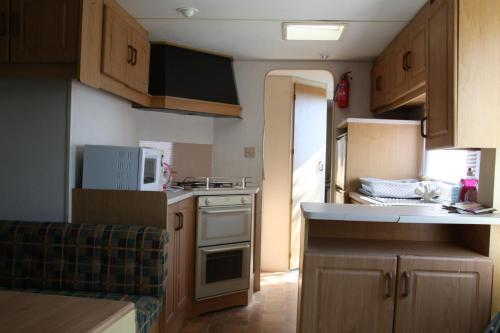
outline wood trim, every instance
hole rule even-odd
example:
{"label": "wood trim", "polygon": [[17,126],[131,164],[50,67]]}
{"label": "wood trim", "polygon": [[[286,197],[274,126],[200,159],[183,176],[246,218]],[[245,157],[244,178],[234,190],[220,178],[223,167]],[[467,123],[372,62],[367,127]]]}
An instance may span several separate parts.
{"label": "wood trim", "polygon": [[84,0],[82,7],[82,16],[81,18],[82,24],[80,50],[79,77],[81,82],[95,88],[100,88],[101,84],[101,65],[102,43],[103,15],[103,0]]}
{"label": "wood trim", "polygon": [[0,64],[0,76],[7,77],[52,77],[73,79],[78,77],[77,68],[77,64],[23,64],[19,65],[13,64]]}
{"label": "wood trim", "polygon": [[294,85],[295,89],[295,94],[299,91],[302,93],[312,95],[316,95],[327,98],[327,91],[325,88],[314,86],[307,85],[300,83],[296,83],[295,81]]}
{"label": "wood trim", "polygon": [[84,224],[121,224],[134,225],[153,226],[165,229],[167,225],[167,197],[165,192],[133,191],[103,190],[73,189],[72,223]]}
{"label": "wood trim", "polygon": [[259,209],[260,205],[258,204],[260,196],[259,194],[255,194],[254,199],[254,234],[253,245],[254,249],[253,256],[253,264],[254,278],[253,289],[255,292],[260,291],[261,287],[261,251],[262,224],[262,215]]}
{"label": "wood trim", "polygon": [[231,117],[236,117],[241,118],[241,113],[242,109],[239,105],[199,100],[168,96],[151,96],[150,108],[179,110],[204,114],[210,114]]}
{"label": "wood trim", "polygon": [[424,85],[399,98],[387,105],[371,111],[378,115],[390,111],[403,106],[410,106],[425,105],[426,101],[426,86]]}
{"label": "wood trim", "polygon": [[151,103],[151,96],[137,91],[115,80],[110,77],[101,74],[101,84],[100,88],[109,92],[117,95],[128,100],[137,104],[143,107],[150,107]]}

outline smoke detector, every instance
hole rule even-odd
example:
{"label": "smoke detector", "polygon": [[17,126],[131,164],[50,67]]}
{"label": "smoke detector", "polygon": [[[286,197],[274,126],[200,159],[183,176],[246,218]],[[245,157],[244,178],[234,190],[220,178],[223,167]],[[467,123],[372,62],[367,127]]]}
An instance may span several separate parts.
{"label": "smoke detector", "polygon": [[177,10],[176,11],[180,13],[185,17],[187,18],[191,18],[192,17],[198,13],[198,9],[191,7],[180,7],[182,8],[177,8]]}

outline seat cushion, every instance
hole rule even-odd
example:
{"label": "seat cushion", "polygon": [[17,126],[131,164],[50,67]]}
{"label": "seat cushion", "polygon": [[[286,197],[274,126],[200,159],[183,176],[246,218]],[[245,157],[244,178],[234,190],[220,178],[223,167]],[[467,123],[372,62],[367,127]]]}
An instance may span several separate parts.
{"label": "seat cushion", "polygon": [[15,288],[55,289],[66,290],[125,294],[150,296],[162,299],[165,291],[167,275],[168,245],[168,235],[166,230],[148,226],[73,224],[64,223],[0,221],[0,286]]}
{"label": "seat cushion", "polygon": [[75,291],[56,290],[38,289],[31,288],[27,289],[13,288],[11,289],[0,287],[0,289],[11,290],[35,293],[42,293],[66,296],[83,297],[105,299],[121,301],[126,301],[134,303],[136,311],[136,332],[141,333],[147,333],[158,318],[161,310],[162,304],[161,300],[152,296],[134,295],[130,295],[115,293],[97,292]]}

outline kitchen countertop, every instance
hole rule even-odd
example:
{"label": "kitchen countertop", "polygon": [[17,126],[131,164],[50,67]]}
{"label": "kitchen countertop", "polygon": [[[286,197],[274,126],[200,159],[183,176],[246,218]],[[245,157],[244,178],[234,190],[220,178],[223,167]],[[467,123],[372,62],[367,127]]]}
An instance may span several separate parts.
{"label": "kitchen countertop", "polygon": [[224,195],[234,195],[255,194],[259,192],[259,187],[248,187],[244,189],[208,189],[210,190],[203,189],[187,190],[183,190],[175,192],[167,192],[167,199],[168,205],[176,203],[194,196],[201,196]]}
{"label": "kitchen countertop", "polygon": [[500,214],[470,215],[452,214],[440,207],[414,206],[396,206],[378,205],[334,204],[312,203],[302,203],[301,207],[304,218],[312,220],[323,220],[365,222],[414,223],[441,224],[474,224],[493,225],[500,224]]}

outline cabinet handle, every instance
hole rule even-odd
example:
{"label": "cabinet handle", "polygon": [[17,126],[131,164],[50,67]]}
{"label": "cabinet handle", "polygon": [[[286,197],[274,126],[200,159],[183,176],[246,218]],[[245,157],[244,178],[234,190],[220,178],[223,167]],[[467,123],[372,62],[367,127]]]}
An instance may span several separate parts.
{"label": "cabinet handle", "polygon": [[181,214],[179,213],[175,213],[177,219],[176,220],[176,225],[174,229],[176,230],[174,231],[177,231],[181,229]]}
{"label": "cabinet handle", "polygon": [[184,225],[184,217],[183,213],[179,213],[180,217],[180,229],[183,229]]}
{"label": "cabinet handle", "polygon": [[406,65],[406,61],[407,53],[405,53],[402,58],[402,67],[403,71],[406,71],[407,69]]}
{"label": "cabinet handle", "polygon": [[403,297],[408,297],[410,293],[411,276],[409,272],[404,272],[403,274],[404,286]]}
{"label": "cabinet handle", "polygon": [[20,17],[18,13],[12,13],[11,16],[11,35],[12,37],[16,37],[19,35],[21,27]]}
{"label": "cabinet handle", "polygon": [[376,77],[375,82],[376,91],[381,91],[382,89],[382,78],[383,77],[380,76]]}
{"label": "cabinet handle", "polygon": [[136,50],[133,46],[132,48],[132,63],[131,63],[134,67],[137,63],[137,48]]}
{"label": "cabinet handle", "polygon": [[3,12],[1,12],[0,15],[0,36],[2,37],[6,36],[7,32],[7,27],[6,14]]}
{"label": "cabinet handle", "polygon": [[410,51],[409,50],[406,54],[406,60],[405,58],[406,66],[407,70],[411,70],[412,69],[411,62],[411,58],[412,52]]}
{"label": "cabinet handle", "polygon": [[132,63],[133,57],[133,50],[132,46],[128,45],[128,52],[127,61],[130,65]]}
{"label": "cabinet handle", "polygon": [[425,117],[421,119],[421,126],[420,131],[421,129],[421,136],[424,138],[428,138],[428,136],[425,129],[426,127],[426,123],[428,119],[428,117]]}
{"label": "cabinet handle", "polygon": [[385,295],[388,298],[392,297],[393,283],[393,273],[391,272],[387,272],[385,275],[386,284]]}

